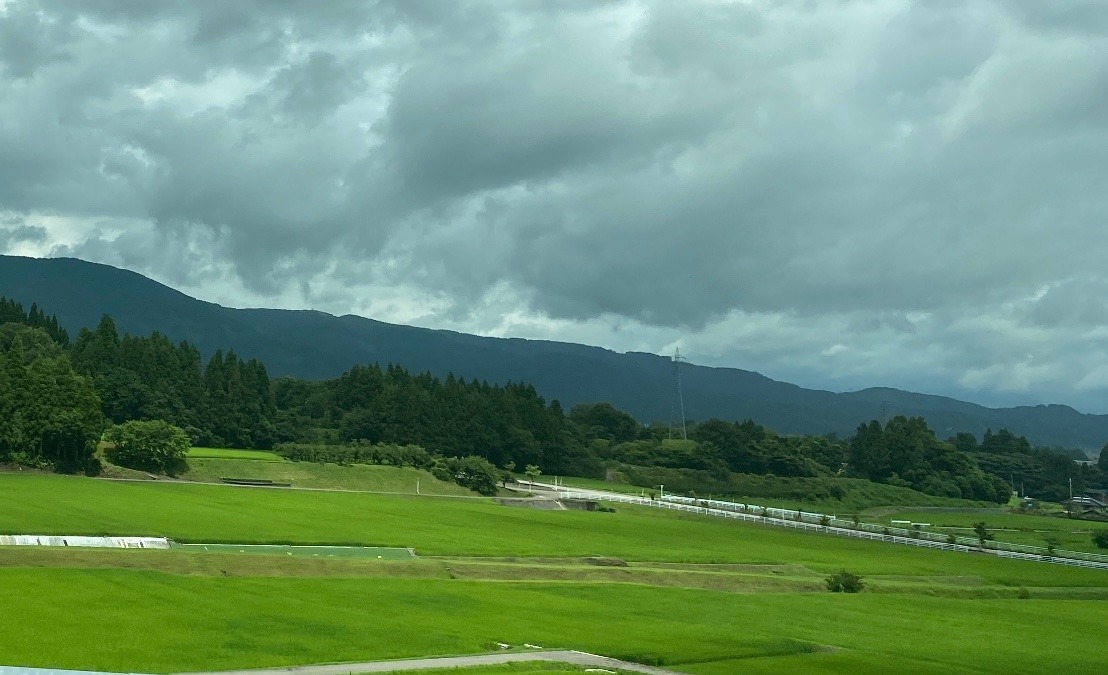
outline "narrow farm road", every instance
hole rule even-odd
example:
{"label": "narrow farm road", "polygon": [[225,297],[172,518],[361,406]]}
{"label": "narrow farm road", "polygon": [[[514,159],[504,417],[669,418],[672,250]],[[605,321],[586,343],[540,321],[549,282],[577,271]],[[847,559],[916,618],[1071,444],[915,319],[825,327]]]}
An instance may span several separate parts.
{"label": "narrow farm road", "polygon": [[382,673],[432,669],[469,667],[531,661],[543,661],[572,664],[581,666],[617,669],[651,675],[682,675],[674,671],[624,661],[574,650],[550,650],[552,651],[500,653],[466,656],[426,658],[371,662],[299,666],[283,668],[180,674],[185,675],[341,675],[367,673]]}

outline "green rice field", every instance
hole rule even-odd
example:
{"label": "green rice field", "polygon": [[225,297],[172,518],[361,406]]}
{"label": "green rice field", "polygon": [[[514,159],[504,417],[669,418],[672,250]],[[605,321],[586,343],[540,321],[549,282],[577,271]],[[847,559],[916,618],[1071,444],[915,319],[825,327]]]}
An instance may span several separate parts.
{"label": "green rice field", "polygon": [[[34,474],[0,474],[0,532],[158,535],[198,545],[159,550],[96,550],[7,547],[0,555],[0,663],[13,665],[132,672],[180,672],[478,653],[495,650],[497,643],[577,649],[693,674],[720,675],[738,672],[1052,672],[1096,670],[1100,644],[1070,626],[1075,616],[1088,626],[1108,625],[1108,572],[882,544],[623,505],[614,513],[538,510],[498,505],[495,500],[238,487],[161,481],[129,482]],[[830,594],[823,585],[826,574],[845,568],[862,575],[868,586],[858,595]],[[450,671],[464,674],[581,672],[573,666],[525,664]],[[346,544],[395,549],[335,549]],[[243,544],[277,545],[255,550]],[[290,543],[323,548],[287,548]]]}
{"label": "green rice field", "polygon": [[802,535],[782,529],[642,507],[619,505],[616,513],[538,510],[500,506],[490,499],[403,496],[290,490],[181,483],[107,481],[65,476],[0,474],[0,533],[164,536],[181,543],[352,545],[415,549],[418,555],[471,556],[568,557],[605,555],[631,560],[691,563],[749,563],[772,564],[798,562],[823,571],[845,566],[867,574],[976,574],[1000,584],[1066,585],[1068,579],[1086,579],[1091,585],[1108,585],[1108,574],[966,554],[954,554],[823,535]]}
{"label": "green rice field", "polygon": [[[742,594],[630,585],[404,579],[299,579],[198,577],[130,570],[0,569],[0,600],[5,608],[0,646],[8,662],[23,665],[120,671],[137,670],[161,672],[385,659],[488,651],[497,642],[573,648],[708,675],[744,672],[1065,672],[1100,663],[1100,643],[1070,629],[1068,618],[1079,613],[1091,626],[1108,623],[1108,602],[1074,600],[976,600],[872,594]],[[112,641],[90,626],[111,627]],[[67,636],[60,650],[57,635]]]}

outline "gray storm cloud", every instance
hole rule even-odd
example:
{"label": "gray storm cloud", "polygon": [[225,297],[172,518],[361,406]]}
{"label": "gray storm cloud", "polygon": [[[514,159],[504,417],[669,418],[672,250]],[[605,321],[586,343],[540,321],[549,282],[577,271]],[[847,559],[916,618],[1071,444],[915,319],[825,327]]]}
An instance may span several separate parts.
{"label": "gray storm cloud", "polygon": [[0,243],[10,252],[81,257],[125,266],[224,304],[308,307],[489,334],[579,340],[620,349],[667,350],[678,344],[700,362],[749,368],[814,387],[892,385],[963,396],[989,403],[1061,401],[1102,412],[1108,405],[1108,362],[1103,345],[1108,155],[1108,8],[1101,3],[988,0],[961,2],[477,2],[5,2],[0,9]]}

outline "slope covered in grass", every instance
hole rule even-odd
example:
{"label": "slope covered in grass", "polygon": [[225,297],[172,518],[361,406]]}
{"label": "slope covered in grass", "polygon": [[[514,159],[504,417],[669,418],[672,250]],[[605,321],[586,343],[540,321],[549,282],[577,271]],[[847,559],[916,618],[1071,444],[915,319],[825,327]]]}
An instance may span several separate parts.
{"label": "slope covered in grass", "polygon": [[236,457],[194,457],[190,454],[188,461],[189,469],[181,477],[189,481],[219,482],[224,478],[245,478],[270,480],[277,483],[288,483],[295,487],[412,494],[439,495],[471,496],[475,493],[454,483],[439,480],[427,471],[417,468],[368,465],[343,465],[308,462],[294,462],[279,458],[280,462]]}

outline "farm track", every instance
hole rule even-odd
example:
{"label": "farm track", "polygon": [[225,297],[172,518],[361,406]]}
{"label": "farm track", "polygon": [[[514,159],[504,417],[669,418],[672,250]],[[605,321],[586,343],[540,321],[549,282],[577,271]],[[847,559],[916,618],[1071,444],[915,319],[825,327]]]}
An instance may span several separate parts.
{"label": "farm track", "polygon": [[442,657],[370,662],[315,665],[271,669],[185,673],[180,675],[340,675],[366,673],[382,673],[418,670],[472,667],[487,665],[540,661],[570,664],[589,667],[612,668],[651,675],[683,675],[675,671],[624,661],[593,654],[571,650],[553,650],[548,651],[500,653],[466,656]]}

